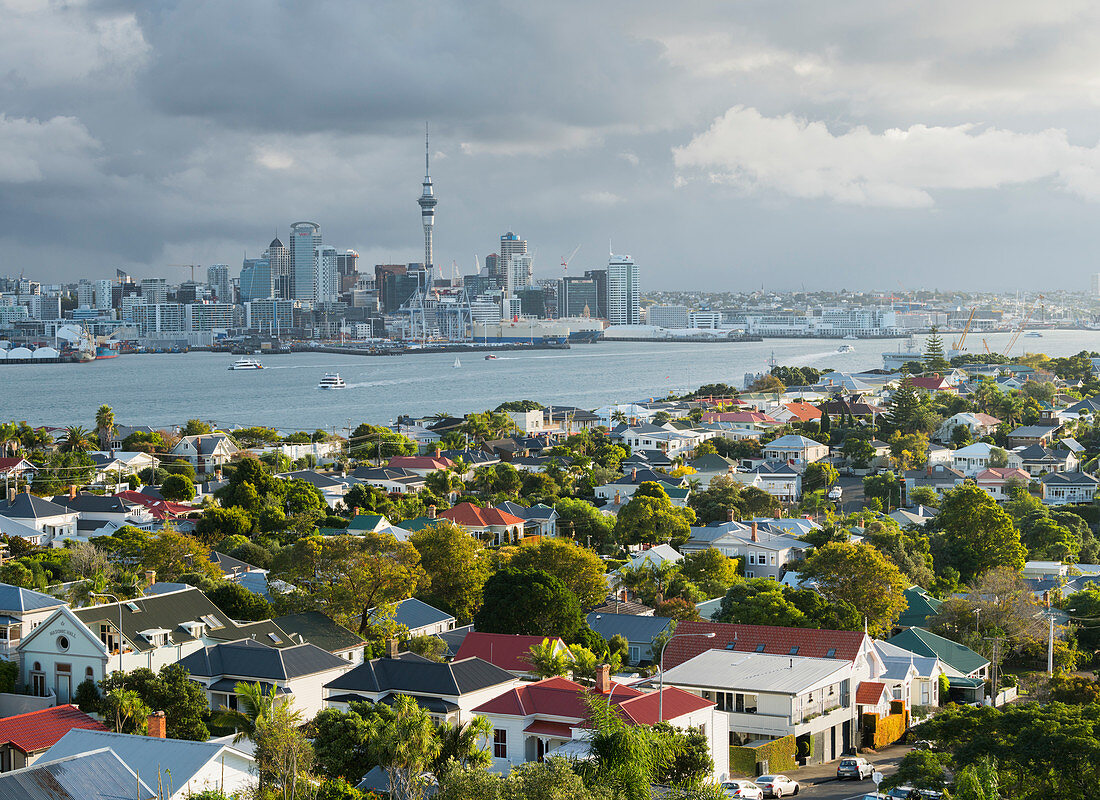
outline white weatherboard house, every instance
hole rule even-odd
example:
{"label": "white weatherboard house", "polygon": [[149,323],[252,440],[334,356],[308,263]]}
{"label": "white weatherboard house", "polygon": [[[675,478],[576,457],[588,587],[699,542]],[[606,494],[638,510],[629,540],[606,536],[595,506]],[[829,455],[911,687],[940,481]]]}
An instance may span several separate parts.
{"label": "white weatherboard house", "polygon": [[0,584],[0,659],[12,661],[18,660],[17,648],[23,637],[40,625],[65,603],[57,598],[27,589],[6,584]]}
{"label": "white weatherboard house", "polygon": [[763,447],[763,456],[764,460],[787,462],[801,471],[811,464],[828,456],[829,450],[828,446],[803,436],[790,434],[777,438]]}

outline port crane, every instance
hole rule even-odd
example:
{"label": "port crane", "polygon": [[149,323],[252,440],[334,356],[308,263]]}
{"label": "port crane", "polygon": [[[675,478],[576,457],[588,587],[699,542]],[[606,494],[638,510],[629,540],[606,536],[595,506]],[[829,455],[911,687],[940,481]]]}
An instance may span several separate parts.
{"label": "port crane", "polygon": [[977,306],[971,308],[970,314],[959,339],[955,340],[952,344],[952,349],[958,353],[964,352],[965,348],[965,342],[976,312]]}
{"label": "port crane", "polygon": [[1042,303],[1045,297],[1040,294],[1030,308],[1019,325],[1014,332],[1005,351],[1006,356],[1010,354],[1012,349],[1020,335],[1032,317],[1035,311]]}
{"label": "port crane", "polygon": [[581,247],[579,243],[574,249],[571,254],[567,257],[562,257],[561,264],[563,271],[567,270],[568,266],[576,255]]}

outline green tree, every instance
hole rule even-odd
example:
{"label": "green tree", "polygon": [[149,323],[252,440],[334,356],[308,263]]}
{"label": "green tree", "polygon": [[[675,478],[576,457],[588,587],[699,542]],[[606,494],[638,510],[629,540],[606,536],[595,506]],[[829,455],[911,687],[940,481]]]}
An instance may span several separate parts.
{"label": "green tree", "polygon": [[807,466],[802,480],[803,491],[810,492],[830,488],[839,478],[839,474],[835,467],[825,462],[816,462]]}
{"label": "green tree", "polygon": [[220,727],[234,729],[235,733],[234,742],[238,743],[246,739],[254,741],[258,725],[271,717],[273,709],[278,703],[278,695],[274,685],[267,691],[258,683],[238,682],[234,688],[237,706],[234,710],[223,705],[212,714],[212,723]]}
{"label": "green tree", "polygon": [[1023,569],[1026,552],[1011,518],[989,495],[975,485],[967,483],[945,492],[939,513],[928,526],[938,532],[933,539],[933,548],[938,571],[950,566],[958,571],[963,582],[968,582],[976,575],[994,567],[1005,566],[1017,570]]}
{"label": "green tree", "polygon": [[583,623],[580,605],[576,596],[558,578],[541,571],[524,571],[508,568],[496,572],[484,585],[484,604],[474,618],[475,629],[482,632],[499,633],[531,634],[563,638],[569,642]]}
{"label": "green tree", "polygon": [[105,699],[114,690],[134,691],[145,705],[152,711],[164,711],[166,718],[166,731],[168,738],[206,741],[210,735],[204,722],[209,708],[205,690],[191,679],[187,670],[178,664],[163,665],[157,674],[146,668],[139,668],[128,673],[114,672],[101,682],[101,692]]}
{"label": "green tree", "polygon": [[424,797],[427,787],[423,775],[429,770],[440,751],[441,744],[430,716],[413,698],[399,694],[393,702],[393,715],[375,715],[368,722],[368,740],[371,753],[375,760],[388,774],[390,797],[417,800]]}
{"label": "green tree", "polygon": [[815,550],[805,561],[799,573],[803,579],[817,580],[819,592],[828,600],[835,602],[849,602],[867,620],[869,631],[874,635],[883,636],[890,632],[906,605],[904,593],[909,584],[898,568],[870,544],[834,543]]}
{"label": "green tree", "polygon": [[270,604],[262,597],[250,591],[237,583],[227,581],[221,583],[212,591],[207,593],[208,598],[232,619],[254,621],[269,619],[273,616],[273,610]]}
{"label": "green tree", "polygon": [[942,339],[939,334],[937,326],[933,326],[929,336],[926,338],[922,360],[925,371],[943,373],[950,369],[950,365],[944,355],[944,349]]}
{"label": "green tree", "polygon": [[865,499],[869,500],[877,498],[886,510],[900,506],[901,489],[894,471],[887,471],[876,475],[868,475],[864,477],[863,482]]}
{"label": "green tree", "polygon": [[100,449],[104,450],[109,449],[111,439],[115,429],[115,419],[114,412],[108,404],[102,404],[97,411],[95,421],[95,426],[98,437]]}
{"label": "green tree", "polygon": [[854,435],[847,435],[841,448],[841,453],[855,468],[866,469],[874,459],[876,455],[875,447],[865,438]]}
{"label": "green tree", "polygon": [[180,435],[185,437],[188,436],[207,435],[213,433],[213,429],[210,424],[198,419],[189,419],[180,430]]}
{"label": "green tree", "polygon": [[321,710],[312,722],[313,744],[317,765],[321,773],[331,778],[342,777],[357,783],[375,764],[370,756],[368,744],[369,726],[366,719],[358,713],[359,703],[353,703],[351,709],[345,712],[330,708]]}
{"label": "green tree", "polygon": [[687,553],[679,563],[680,572],[684,578],[693,584],[709,598],[722,596],[738,579],[738,560],[727,557],[714,547]]}
{"label": "green tree", "polygon": [[615,526],[615,535],[620,542],[631,544],[649,544],[668,543],[677,546],[687,541],[691,536],[690,527],[695,521],[695,513],[692,509],[674,506],[659,482],[643,482],[636,490],[630,501],[620,509]]}
{"label": "green tree", "polygon": [[585,543],[599,551],[608,552],[614,544],[614,518],[601,512],[590,503],[580,499],[562,498],[553,505],[559,517],[557,524],[560,534],[573,538],[577,543]]}
{"label": "green tree", "polygon": [[293,708],[293,700],[274,704],[269,714],[258,719],[253,736],[256,762],[259,768],[261,788],[265,786],[271,787],[281,794],[282,800],[296,800],[300,797],[299,784],[306,788],[313,781],[312,768],[314,757],[313,749],[301,728],[302,721],[301,713]]}
{"label": "green tree", "polygon": [[206,509],[196,525],[196,532],[200,535],[211,540],[237,535],[245,536],[251,532],[253,524],[252,518],[247,511],[239,507],[221,508],[213,506]]}
{"label": "green tree", "polygon": [[938,508],[940,501],[939,495],[931,486],[918,486],[911,490],[908,495],[909,502],[914,505],[923,505],[930,508]]}
{"label": "green tree", "polygon": [[553,538],[542,538],[537,541],[524,541],[515,551],[508,562],[508,566],[520,570],[541,570],[556,577],[576,595],[582,607],[592,607],[601,603],[607,597],[607,583],[604,563],[596,553],[567,539]]}
{"label": "green tree", "polygon": [[567,675],[570,670],[572,659],[570,654],[557,649],[557,641],[545,637],[540,644],[532,645],[526,658],[533,671],[542,678]]}
{"label": "green tree", "polygon": [[915,418],[921,406],[920,395],[912,383],[910,376],[905,374],[890,399],[887,420],[892,428],[905,432],[909,432],[914,429]]}
{"label": "green tree", "polygon": [[472,619],[481,605],[483,587],[491,572],[490,558],[482,543],[458,526],[446,520],[441,520],[416,532],[410,538],[410,542],[420,555],[420,564],[428,579],[418,592],[420,599],[453,614],[463,625]]}
{"label": "green tree", "polygon": [[195,496],[195,486],[191,479],[184,475],[169,475],[164,481],[161,486],[161,494],[167,500],[181,502],[191,501]]}
{"label": "green tree", "polygon": [[437,777],[443,775],[450,761],[462,767],[488,768],[492,761],[491,753],[487,746],[493,735],[493,726],[490,720],[482,716],[477,716],[463,724],[444,722],[438,727],[437,736],[441,747],[433,762],[432,771]]}

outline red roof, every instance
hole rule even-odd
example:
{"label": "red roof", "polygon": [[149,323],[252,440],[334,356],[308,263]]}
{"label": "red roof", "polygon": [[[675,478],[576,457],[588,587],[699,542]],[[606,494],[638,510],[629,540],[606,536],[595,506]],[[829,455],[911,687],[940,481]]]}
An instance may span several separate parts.
{"label": "red roof", "polygon": [[857,688],[856,701],[857,705],[867,705],[876,706],[881,702],[884,692],[886,692],[886,683],[875,681],[862,681]]}
{"label": "red roof", "polygon": [[62,705],[0,719],[0,744],[11,744],[23,752],[29,754],[40,752],[54,746],[70,729],[81,729],[101,731],[109,730],[106,726],[81,711],[74,705]]}
{"label": "red roof", "polygon": [[1004,468],[988,467],[976,476],[976,482],[981,483],[1001,483],[1015,478],[1027,484],[1031,479],[1028,473],[1018,468]]}
{"label": "red roof", "polygon": [[475,656],[489,662],[502,669],[514,672],[529,672],[533,669],[529,661],[530,647],[541,644],[546,637],[535,635],[518,635],[471,632],[466,635],[455,657],[456,661]]}
{"label": "red roof", "polygon": [[707,412],[702,415],[702,422],[758,423],[765,424],[779,424],[777,420],[765,413],[757,411],[738,411],[734,412]]}
{"label": "red roof", "polygon": [[564,723],[548,721],[536,721],[524,729],[525,733],[568,739],[572,738],[572,727]]}
{"label": "red roof", "polygon": [[182,516],[194,512],[196,509],[189,505],[154,498],[132,489],[117,493],[115,496],[131,504],[141,505],[150,510],[156,519],[161,520]]}
{"label": "red roof", "polygon": [[676,687],[667,687],[663,689],[664,695],[663,711],[660,702],[660,692],[650,692],[620,703],[619,707],[631,721],[636,724],[655,725],[661,712],[665,721],[674,720],[682,716],[713,706],[713,702]]}
{"label": "red roof", "polygon": [[464,502],[438,514],[440,518],[447,519],[461,526],[475,528],[486,528],[492,526],[520,526],[524,525],[524,520],[507,512],[492,507],[482,508],[468,502]]}
{"label": "red roof", "polygon": [[447,469],[454,466],[454,462],[448,458],[441,456],[437,457],[431,456],[398,456],[390,459],[387,466],[395,468],[438,470]]}
{"label": "red roof", "polygon": [[981,424],[985,426],[993,426],[998,425],[1003,421],[995,417],[984,413],[972,412],[972,416]]}
{"label": "red roof", "polygon": [[0,472],[6,472],[16,467],[20,467],[21,465],[25,465],[24,469],[34,469],[34,465],[27,461],[21,457],[6,457],[4,458],[0,458]]}
{"label": "red roof", "polygon": [[803,422],[820,419],[821,415],[821,411],[816,407],[808,403],[796,401],[784,404],[787,409],[791,412],[793,416]]}
{"label": "red roof", "polygon": [[[761,652],[780,655],[792,655],[853,661],[859,654],[867,635],[860,631],[845,631],[722,623],[699,621],[683,621],[676,626],[676,635],[666,646],[664,659],[666,671],[710,649],[729,649],[744,652]],[[709,639],[702,636],[688,636],[683,634],[703,634],[712,632],[716,635]],[[797,646],[797,653],[790,653]]]}
{"label": "red roof", "polygon": [[928,376],[911,376],[910,381],[914,387],[929,390],[950,390],[954,388],[943,377],[938,374]]}

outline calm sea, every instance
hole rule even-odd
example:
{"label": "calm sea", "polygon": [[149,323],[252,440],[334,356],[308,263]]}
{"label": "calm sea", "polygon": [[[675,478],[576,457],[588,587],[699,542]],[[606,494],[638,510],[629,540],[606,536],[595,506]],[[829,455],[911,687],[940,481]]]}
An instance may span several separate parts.
{"label": "calm sea", "polygon": [[[263,371],[228,371],[235,357],[222,354],[134,355],[84,364],[1,367],[0,374],[8,388],[0,394],[0,420],[25,420],[32,424],[92,426],[96,409],[104,402],[113,407],[118,423],[169,426],[195,417],[223,424],[266,425],[288,430],[341,430],[365,421],[383,425],[402,413],[426,415],[444,411],[456,414],[489,409],[508,399],[533,399],[546,404],[565,404],[591,408],[609,403],[641,400],[689,390],[706,383],[723,382],[740,387],[746,372],[763,372],[772,353],[780,364],[850,371],[882,367],[881,352],[898,350],[901,340],[850,340],[854,353],[836,353],[837,341],[779,339],[756,343],[706,344],[611,343],[575,346],[570,350],[504,354],[492,362],[475,353],[460,354],[461,368],[454,368],[455,354],[358,357],[308,353],[263,357]],[[1014,350],[1062,356],[1085,350],[1100,350],[1100,331],[1044,332],[1043,338],[1020,338]],[[343,391],[317,390],[317,382],[326,371],[339,371],[349,387]],[[992,334],[985,337],[993,351],[1006,344],[1010,334]],[[981,337],[971,337],[966,346],[972,352],[983,352]]]}

